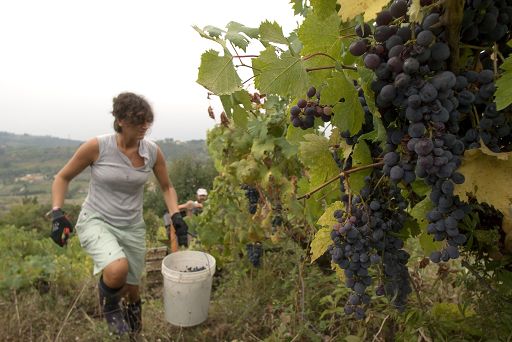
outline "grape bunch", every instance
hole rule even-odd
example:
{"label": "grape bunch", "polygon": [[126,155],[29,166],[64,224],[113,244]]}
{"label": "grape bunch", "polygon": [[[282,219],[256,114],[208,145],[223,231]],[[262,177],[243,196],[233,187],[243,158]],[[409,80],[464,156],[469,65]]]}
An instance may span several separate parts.
{"label": "grape bunch", "polygon": [[[369,26],[363,30],[356,28],[356,33],[361,37],[352,46],[352,53],[363,57],[364,65],[375,72],[375,79],[370,86],[376,95],[376,105],[382,115],[384,125],[388,128],[388,139],[385,148],[383,173],[394,183],[410,184],[417,179],[423,179],[432,189],[430,197],[435,207],[427,217],[429,221],[428,231],[436,241],[446,240],[446,246],[439,253],[443,254],[441,260],[458,257],[458,246],[465,244],[466,237],[458,232],[458,222],[465,216],[464,207],[457,197],[453,195],[454,185],[464,183],[464,177],[457,170],[461,164],[461,157],[467,146],[476,146],[479,134],[475,129],[461,137],[461,114],[459,107],[466,97],[466,103],[461,105],[464,110],[472,105],[477,97],[466,88],[470,86],[464,76],[460,77],[448,70],[447,62],[450,56],[450,49],[445,39],[444,28],[440,20],[440,13],[433,11],[426,15],[421,25],[407,25],[407,3],[401,0],[397,0],[387,9],[378,14],[376,20],[377,26],[372,34]],[[487,101],[495,89],[490,85],[478,96]],[[372,47],[368,43],[370,36],[376,43]],[[486,80],[483,84],[490,84],[490,80]],[[437,252],[432,260],[437,260]],[[400,21],[401,25],[394,25]]]}
{"label": "grape bunch", "polygon": [[248,258],[251,263],[254,267],[259,267],[261,264],[261,258],[263,254],[263,250],[262,245],[261,243],[248,243],[250,244],[246,244],[246,247]]}
{"label": "grape bunch", "polygon": [[489,0],[471,0],[465,1],[464,14],[462,22],[461,37],[462,42],[474,45],[485,46],[497,42],[505,42],[512,25],[512,1],[506,0],[491,1]]}
{"label": "grape bunch", "polygon": [[247,185],[242,185],[241,189],[245,190],[245,195],[249,202],[249,207],[248,209],[250,214],[254,215],[256,213],[259,200],[259,193],[257,189],[249,186]]}
{"label": "grape bunch", "polygon": [[376,290],[376,295],[386,295],[397,309],[404,310],[407,296],[411,291],[407,266],[409,254],[402,249],[404,244],[397,234],[402,228],[407,216],[404,211],[407,206],[395,184],[390,183],[378,188],[374,187],[381,177],[381,172],[373,171],[373,176],[365,179],[365,185],[360,196],[352,196],[350,203],[347,196],[344,201],[346,210],[338,210],[334,212],[334,216],[337,221],[331,233],[332,244],[330,250],[333,262],[339,265],[344,271],[346,279],[346,286],[353,290],[348,298],[344,308],[346,315],[354,314],[355,319],[363,319],[365,315],[365,308],[370,303],[371,297],[367,290],[374,283],[370,269],[377,268],[379,281]]}
{"label": "grape bunch", "polygon": [[332,106],[320,105],[320,94],[315,87],[310,87],[307,92],[307,99],[299,99],[296,105],[292,106],[290,110],[290,118],[291,122],[294,127],[299,127],[304,130],[314,127],[315,118],[320,118],[324,122],[330,122],[332,114]]}

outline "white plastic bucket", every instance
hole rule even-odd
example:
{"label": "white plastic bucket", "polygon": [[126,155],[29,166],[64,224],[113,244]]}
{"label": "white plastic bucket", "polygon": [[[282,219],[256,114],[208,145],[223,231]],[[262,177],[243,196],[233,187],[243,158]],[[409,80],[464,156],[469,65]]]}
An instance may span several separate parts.
{"label": "white plastic bucket", "polygon": [[[214,257],[206,253],[197,251],[179,251],[170,254],[165,257],[162,262],[162,272],[164,279],[164,303],[165,317],[167,321],[174,325],[182,327],[187,327],[197,325],[203,322],[207,319],[210,299],[212,280],[215,270],[216,261]],[[199,268],[206,267],[200,271],[189,271],[197,267]]]}

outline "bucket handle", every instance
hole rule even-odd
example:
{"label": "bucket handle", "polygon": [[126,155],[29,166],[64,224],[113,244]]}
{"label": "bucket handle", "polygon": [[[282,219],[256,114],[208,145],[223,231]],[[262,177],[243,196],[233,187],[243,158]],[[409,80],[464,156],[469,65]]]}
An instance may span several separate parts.
{"label": "bucket handle", "polygon": [[209,260],[208,255],[207,253],[203,252],[203,254],[205,257],[207,261],[207,265],[209,274],[211,277],[211,269]]}

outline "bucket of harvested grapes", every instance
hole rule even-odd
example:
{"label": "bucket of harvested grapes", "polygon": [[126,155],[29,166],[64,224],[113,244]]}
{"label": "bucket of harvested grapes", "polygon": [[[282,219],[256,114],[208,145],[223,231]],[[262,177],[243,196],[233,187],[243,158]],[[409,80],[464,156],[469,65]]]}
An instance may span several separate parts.
{"label": "bucket of harvested grapes", "polygon": [[167,321],[174,325],[182,327],[187,327],[197,325],[207,320],[211,292],[212,280],[215,270],[216,261],[214,257],[206,253],[197,251],[179,251],[170,254],[165,257],[162,262],[162,272],[164,280],[164,305],[165,317]]}

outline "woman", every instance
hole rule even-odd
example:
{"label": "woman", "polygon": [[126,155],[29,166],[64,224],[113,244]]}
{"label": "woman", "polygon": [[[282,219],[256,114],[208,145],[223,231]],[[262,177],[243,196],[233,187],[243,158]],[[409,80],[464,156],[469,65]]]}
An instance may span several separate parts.
{"label": "woman", "polygon": [[[82,246],[94,261],[94,274],[102,272],[99,282],[99,293],[104,315],[111,330],[118,334],[137,333],[141,331],[141,304],[139,292],[139,285],[145,261],[145,225],[142,214],[143,188],[152,170],[161,187],[165,202],[178,238],[179,245],[187,246],[187,226],[179,213],[176,193],[169,179],[163,154],[157,145],[144,137],[153,121],[153,112],[147,101],[142,97],[132,93],[122,93],[113,99],[114,133],[92,138],[80,146],[74,155],[56,176],[52,186],[52,212],[53,220],[52,239],[61,246],[65,244],[73,227],[61,210],[70,181],[84,170],[87,166],[91,166],[91,177],[88,194],[83,204],[76,226],[76,231]],[[128,304],[121,308],[120,301],[123,295]]]}

